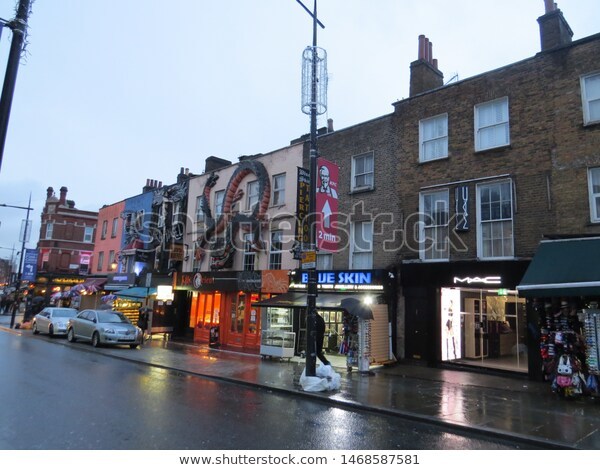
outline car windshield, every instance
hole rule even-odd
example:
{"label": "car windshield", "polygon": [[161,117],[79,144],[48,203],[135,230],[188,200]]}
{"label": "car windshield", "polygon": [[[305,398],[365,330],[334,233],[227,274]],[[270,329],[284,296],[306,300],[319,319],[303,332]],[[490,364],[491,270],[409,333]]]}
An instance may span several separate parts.
{"label": "car windshield", "polygon": [[73,317],[78,313],[77,310],[73,309],[54,309],[52,312],[53,317],[61,317],[68,318]]}
{"label": "car windshield", "polygon": [[120,312],[111,312],[103,311],[98,313],[98,319],[99,323],[130,323],[128,319]]}

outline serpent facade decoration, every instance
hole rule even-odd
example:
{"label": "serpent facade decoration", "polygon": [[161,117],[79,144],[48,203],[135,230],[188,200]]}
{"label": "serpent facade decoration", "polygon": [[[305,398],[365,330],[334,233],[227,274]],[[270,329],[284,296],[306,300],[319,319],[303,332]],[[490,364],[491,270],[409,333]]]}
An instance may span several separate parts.
{"label": "serpent facade decoration", "polygon": [[[219,177],[216,173],[211,174],[205,185],[200,200],[205,219],[205,232],[196,243],[194,256],[197,261],[201,261],[209,250],[211,258],[210,267],[213,271],[232,267],[235,251],[234,236],[241,230],[252,234],[252,247],[256,252],[265,248],[260,236],[260,228],[263,221],[265,221],[270,199],[270,186],[269,175],[263,164],[257,161],[243,161],[238,166],[228,182],[221,212],[217,220],[215,220],[210,209],[210,193]],[[249,214],[233,210],[235,203],[243,198],[244,192],[240,187],[241,181],[250,174],[254,174],[258,182],[258,201]]]}

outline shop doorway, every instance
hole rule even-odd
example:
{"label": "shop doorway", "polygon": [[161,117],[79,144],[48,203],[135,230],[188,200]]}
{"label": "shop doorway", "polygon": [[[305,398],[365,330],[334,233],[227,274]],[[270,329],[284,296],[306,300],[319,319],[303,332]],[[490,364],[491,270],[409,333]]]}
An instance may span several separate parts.
{"label": "shop doorway", "polygon": [[258,308],[252,305],[259,301],[259,293],[254,293],[238,292],[233,296],[227,325],[225,325],[225,331],[222,338],[225,345],[236,347],[254,349],[259,349],[260,343],[260,317]]}
{"label": "shop doorway", "polygon": [[192,299],[190,313],[190,326],[195,325],[194,340],[204,343],[208,343],[210,339],[210,329],[213,327],[219,327],[221,319],[220,319],[222,308],[222,294],[219,292],[214,292],[210,293],[194,293]]}
{"label": "shop doorway", "polygon": [[525,299],[518,297],[517,291],[502,289],[495,290],[460,288],[443,288],[441,294],[441,358],[443,362],[450,362],[486,368],[527,373],[528,363],[526,341],[526,316]]}

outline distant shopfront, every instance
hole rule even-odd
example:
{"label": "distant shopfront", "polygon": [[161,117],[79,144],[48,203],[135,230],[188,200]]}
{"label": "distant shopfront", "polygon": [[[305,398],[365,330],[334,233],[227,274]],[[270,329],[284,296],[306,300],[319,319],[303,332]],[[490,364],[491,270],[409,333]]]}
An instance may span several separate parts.
{"label": "distant shopfront", "polygon": [[185,310],[185,325],[181,326],[179,333],[192,338],[196,342],[208,344],[214,342],[214,333],[218,331],[218,341],[221,346],[258,353],[260,342],[260,309],[252,304],[287,291],[289,282],[287,271],[279,270],[261,271],[221,272],[217,271],[188,273],[184,273],[178,276],[175,283],[176,302]]}

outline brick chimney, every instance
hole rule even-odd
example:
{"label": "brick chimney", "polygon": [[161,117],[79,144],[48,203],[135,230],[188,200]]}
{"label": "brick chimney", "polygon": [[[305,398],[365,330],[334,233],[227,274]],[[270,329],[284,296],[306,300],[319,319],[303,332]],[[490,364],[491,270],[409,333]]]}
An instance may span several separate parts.
{"label": "brick chimney", "polygon": [[47,190],[47,199],[49,199],[54,196],[54,191],[52,187],[48,187]]}
{"label": "brick chimney", "polygon": [[537,19],[540,28],[541,50],[544,51],[571,44],[572,40],[573,32],[564,17],[562,13],[558,8],[556,3],[552,0],[544,0],[545,6],[545,14]]}
{"label": "brick chimney", "polygon": [[64,186],[60,188],[60,194],[59,205],[66,205],[66,202],[67,188]]}
{"label": "brick chimney", "polygon": [[443,86],[443,74],[438,68],[437,59],[433,59],[432,44],[424,35],[419,35],[418,59],[410,64],[411,73],[410,80],[410,87],[409,96],[413,96]]}
{"label": "brick chimney", "polygon": [[218,169],[231,165],[232,163],[231,161],[214,156],[208,156],[205,161],[205,173],[209,173]]}

